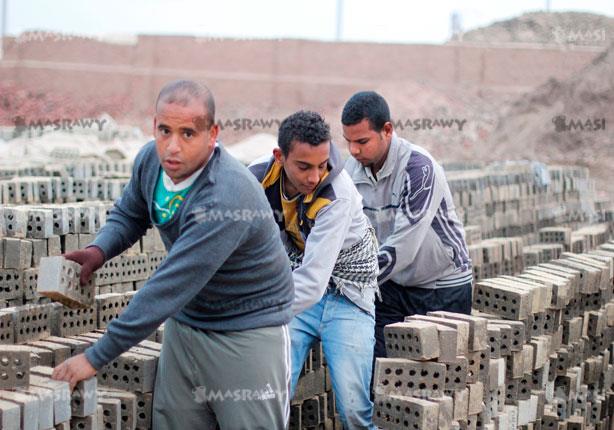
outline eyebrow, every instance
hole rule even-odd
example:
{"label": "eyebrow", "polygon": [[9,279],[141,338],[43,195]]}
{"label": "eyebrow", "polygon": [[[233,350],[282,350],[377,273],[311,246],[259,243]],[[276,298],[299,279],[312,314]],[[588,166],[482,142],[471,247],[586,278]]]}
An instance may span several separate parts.
{"label": "eyebrow", "polygon": [[[180,131],[182,132],[186,132],[187,131],[193,133],[197,133],[197,131],[195,128],[187,127],[180,127]],[[163,123],[159,123],[157,127],[159,129],[163,128],[170,129],[171,127]]]}
{"label": "eyebrow", "polygon": [[[369,140],[370,139],[367,135],[366,137],[363,137],[353,140],[355,142],[361,143],[359,142],[365,142]],[[348,139],[345,135],[343,135],[344,139],[349,142],[352,142],[352,140]]]}
{"label": "eyebrow", "polygon": [[[315,166],[311,164],[303,161],[297,160],[296,162],[304,166],[310,167]],[[323,163],[318,164],[318,166],[324,164],[328,164],[330,158],[329,158],[322,162]]]}

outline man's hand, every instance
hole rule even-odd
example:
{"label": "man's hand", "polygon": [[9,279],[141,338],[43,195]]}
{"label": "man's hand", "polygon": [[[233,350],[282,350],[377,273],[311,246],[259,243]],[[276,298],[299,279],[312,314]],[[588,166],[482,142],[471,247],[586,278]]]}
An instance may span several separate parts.
{"label": "man's hand", "polygon": [[76,262],[81,265],[80,284],[84,285],[88,283],[93,272],[95,271],[103,265],[105,261],[105,256],[101,249],[96,246],[90,246],[84,249],[67,253],[62,256],[67,259]]}
{"label": "man's hand", "polygon": [[72,391],[78,382],[93,377],[97,371],[89,362],[84,353],[81,353],[63,362],[54,368],[52,375],[52,379],[69,382],[71,391]]}

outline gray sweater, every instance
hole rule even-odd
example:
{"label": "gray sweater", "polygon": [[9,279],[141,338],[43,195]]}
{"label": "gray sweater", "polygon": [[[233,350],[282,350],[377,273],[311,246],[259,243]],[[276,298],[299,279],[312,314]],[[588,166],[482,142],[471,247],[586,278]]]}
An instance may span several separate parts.
{"label": "gray sweater", "polygon": [[456,214],[454,203],[443,169],[426,150],[399,137],[394,133],[386,159],[376,178],[369,168],[364,167],[352,157],[347,160],[346,167],[363,199],[364,210],[375,229],[380,246],[379,257],[380,273],[378,279],[380,285],[389,280],[403,286],[426,288],[439,288],[460,286],[472,281],[472,268],[466,245],[463,226]]}
{"label": "gray sweater", "polygon": [[155,224],[152,217],[154,188],[161,168],[155,148],[155,142],[150,142],[138,153],[130,181],[92,245],[99,247],[107,259],[114,257],[137,241],[152,223],[158,228],[168,254],[157,270],[137,293],[123,313],[109,324],[106,334],[84,353],[97,370],[144,339],[169,317],[198,329],[220,331],[234,331],[286,324],[291,320],[294,289],[289,262],[262,188],[250,172],[220,146],[216,147],[210,160],[192,186],[186,198],[171,220],[161,225]]}

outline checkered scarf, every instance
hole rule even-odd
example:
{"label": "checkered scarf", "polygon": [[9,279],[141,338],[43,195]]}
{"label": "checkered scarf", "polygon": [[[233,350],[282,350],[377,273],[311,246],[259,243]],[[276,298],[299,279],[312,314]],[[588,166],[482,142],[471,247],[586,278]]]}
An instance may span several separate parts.
{"label": "checkered scarf", "polygon": [[[366,231],[361,240],[353,245],[349,248],[341,250],[333,269],[328,286],[334,288],[338,291],[342,291],[344,287],[353,286],[361,292],[367,288],[375,288],[379,298],[379,291],[377,277],[379,272],[378,257],[378,244],[374,229],[370,225]],[[303,257],[303,253],[292,245],[288,251],[292,271],[301,266]]]}

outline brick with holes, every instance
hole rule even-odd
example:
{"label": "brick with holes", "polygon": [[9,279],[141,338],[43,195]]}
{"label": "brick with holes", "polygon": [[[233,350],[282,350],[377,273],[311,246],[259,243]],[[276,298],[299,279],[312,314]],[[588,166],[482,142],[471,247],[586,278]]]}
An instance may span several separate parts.
{"label": "brick with holes", "polygon": [[87,285],[81,286],[80,281],[81,266],[77,263],[66,259],[60,256],[42,258],[41,260],[38,277],[38,284],[37,288],[38,294],[60,302],[65,305],[71,308],[86,308],[92,306],[94,302],[95,288],[93,283],[89,282]]}
{"label": "brick with holes", "polygon": [[389,358],[377,358],[375,367],[374,388],[376,394],[385,394],[394,393],[406,395],[425,395],[434,396],[442,393],[445,387],[446,369],[446,365],[442,363],[430,362],[421,362],[407,359]]}
{"label": "brick with holes", "polygon": [[439,421],[439,403],[423,399],[406,396],[394,395],[384,396],[376,396],[373,421],[375,425],[389,429],[405,429],[428,430],[434,430],[438,429]]}
{"label": "brick with holes", "polygon": [[30,351],[26,348],[16,345],[0,345],[0,389],[7,389],[12,390],[21,387],[28,387],[30,376]]}
{"label": "brick with holes", "polygon": [[398,357],[419,360],[428,360],[438,358],[440,350],[437,326],[433,323],[416,320],[411,321],[396,323],[385,326],[384,330],[384,334],[387,356],[391,358]]}

